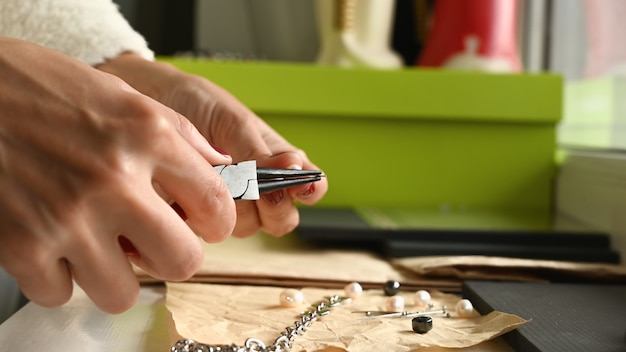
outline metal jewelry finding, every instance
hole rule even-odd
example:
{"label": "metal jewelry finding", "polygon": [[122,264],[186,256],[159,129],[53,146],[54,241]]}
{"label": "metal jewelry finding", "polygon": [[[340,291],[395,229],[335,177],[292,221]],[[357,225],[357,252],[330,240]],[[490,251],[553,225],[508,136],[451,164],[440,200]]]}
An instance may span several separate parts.
{"label": "metal jewelry finding", "polygon": [[442,315],[446,317],[450,317],[446,307],[444,305],[441,309],[421,311],[419,312],[411,312],[407,311],[397,312],[373,311],[363,311],[358,313],[365,313],[366,317],[361,318],[360,320],[367,320],[385,318],[412,318],[420,316],[433,315]]}
{"label": "metal jewelry finding", "polygon": [[330,314],[331,309],[350,298],[335,295],[328,297],[313,305],[311,310],[301,313],[299,320],[295,322],[293,326],[286,327],[279,337],[271,345],[267,346],[258,338],[248,338],[245,342],[244,346],[239,346],[234,344],[228,345],[208,345],[196,342],[194,340],[186,339],[179,340],[171,347],[170,352],[283,352],[290,351],[293,343],[297,337],[302,336],[312,324],[316,320],[320,317]]}

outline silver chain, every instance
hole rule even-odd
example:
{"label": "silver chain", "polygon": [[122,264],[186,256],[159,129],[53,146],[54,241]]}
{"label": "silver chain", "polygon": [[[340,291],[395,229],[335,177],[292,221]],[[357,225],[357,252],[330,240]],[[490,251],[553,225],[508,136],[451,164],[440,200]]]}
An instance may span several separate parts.
{"label": "silver chain", "polygon": [[302,336],[312,324],[316,320],[320,317],[330,314],[331,309],[349,298],[335,295],[328,297],[313,305],[311,310],[301,313],[299,320],[295,321],[293,325],[286,327],[279,337],[274,341],[272,345],[266,346],[260,339],[254,338],[248,338],[243,346],[239,346],[234,344],[228,345],[208,345],[196,342],[194,340],[186,339],[179,340],[171,347],[170,352],[281,352],[290,351],[293,343],[297,337]]}

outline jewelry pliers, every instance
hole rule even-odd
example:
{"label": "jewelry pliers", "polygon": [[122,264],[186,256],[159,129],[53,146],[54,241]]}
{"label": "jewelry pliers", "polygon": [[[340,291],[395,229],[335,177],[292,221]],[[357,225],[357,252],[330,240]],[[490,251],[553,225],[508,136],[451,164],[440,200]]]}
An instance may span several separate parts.
{"label": "jewelry pliers", "polygon": [[257,168],[255,160],[249,160],[230,165],[222,165],[214,167],[225,180],[233,199],[238,200],[256,200],[260,198],[260,194],[268,193],[274,191],[321,180],[325,175],[319,170],[280,169],[272,168]]}

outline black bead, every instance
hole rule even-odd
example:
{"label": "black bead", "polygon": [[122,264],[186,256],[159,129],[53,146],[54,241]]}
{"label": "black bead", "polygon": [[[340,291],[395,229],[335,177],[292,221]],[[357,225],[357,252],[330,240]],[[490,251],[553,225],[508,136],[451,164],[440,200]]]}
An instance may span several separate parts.
{"label": "black bead", "polygon": [[431,317],[427,316],[418,316],[412,319],[412,330],[417,333],[422,334],[424,334],[431,330],[433,326],[433,322]]}
{"label": "black bead", "polygon": [[391,280],[386,282],[383,289],[386,296],[393,296],[397,294],[399,291],[401,284],[397,281],[396,281]]}

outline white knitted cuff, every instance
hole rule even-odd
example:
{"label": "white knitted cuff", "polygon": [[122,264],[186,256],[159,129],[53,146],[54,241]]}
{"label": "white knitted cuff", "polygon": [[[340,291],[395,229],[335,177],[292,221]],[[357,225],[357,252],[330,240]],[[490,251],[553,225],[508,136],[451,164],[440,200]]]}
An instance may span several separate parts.
{"label": "white knitted cuff", "polygon": [[119,55],[124,52],[134,52],[149,60],[154,60],[154,53],[149,49],[145,40],[139,33],[132,29],[111,0],[1,0],[0,5],[0,36],[24,40],[54,49],[92,65],[100,64]]}

